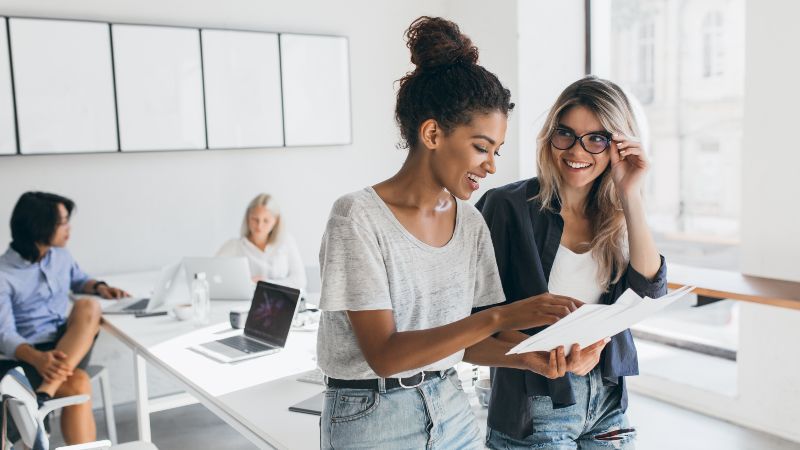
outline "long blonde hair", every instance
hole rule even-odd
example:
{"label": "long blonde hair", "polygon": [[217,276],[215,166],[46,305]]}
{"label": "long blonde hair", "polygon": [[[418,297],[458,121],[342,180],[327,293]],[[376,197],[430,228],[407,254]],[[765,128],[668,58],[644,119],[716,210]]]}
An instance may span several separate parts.
{"label": "long blonde hair", "polygon": [[282,229],[280,212],[278,207],[269,194],[261,193],[251,200],[245,212],[240,232],[242,237],[248,238],[250,233],[248,223],[251,212],[257,207],[262,206],[269,209],[269,211],[276,217],[276,222],[273,228],[270,232],[267,238],[267,245],[274,243],[280,236]]}
{"label": "long blonde hair", "polygon": [[[612,82],[589,75],[569,85],[560,95],[551,109],[537,138],[537,163],[540,188],[539,193],[528,201],[536,200],[541,203],[541,209],[556,212],[554,206],[555,201],[561,202],[559,195],[562,181],[551,150],[550,137],[565,113],[574,106],[584,106],[594,113],[605,130],[621,132],[632,137],[639,137],[639,131],[630,102],[621,88]],[[627,230],[621,203],[611,177],[611,164],[593,183],[585,207],[585,212],[590,221],[593,236],[590,246],[594,258],[599,266],[598,281],[605,291],[609,285],[618,282],[625,270],[628,258],[627,237]]]}

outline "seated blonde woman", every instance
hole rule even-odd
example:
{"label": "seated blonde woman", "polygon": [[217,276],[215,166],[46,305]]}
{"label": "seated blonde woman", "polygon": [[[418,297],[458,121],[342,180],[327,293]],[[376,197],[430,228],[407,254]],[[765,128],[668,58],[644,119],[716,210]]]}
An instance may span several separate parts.
{"label": "seated blonde woman", "polygon": [[282,230],[280,214],[270,195],[263,193],[256,196],[248,205],[241,228],[241,237],[227,241],[217,253],[217,256],[232,257],[247,257],[251,272],[254,281],[267,281],[304,290],[306,286],[306,279],[305,270],[294,237]]}

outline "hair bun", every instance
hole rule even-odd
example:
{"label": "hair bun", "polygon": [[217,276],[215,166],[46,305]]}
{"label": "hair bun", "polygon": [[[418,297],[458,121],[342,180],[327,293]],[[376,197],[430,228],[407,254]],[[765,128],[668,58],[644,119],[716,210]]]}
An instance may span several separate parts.
{"label": "hair bun", "polygon": [[416,65],[417,70],[431,69],[443,66],[458,64],[476,64],[478,59],[478,50],[472,43],[469,37],[461,33],[458,26],[451,21],[437,17],[423,16],[413,21],[406,32],[407,45],[411,52],[411,62]]}

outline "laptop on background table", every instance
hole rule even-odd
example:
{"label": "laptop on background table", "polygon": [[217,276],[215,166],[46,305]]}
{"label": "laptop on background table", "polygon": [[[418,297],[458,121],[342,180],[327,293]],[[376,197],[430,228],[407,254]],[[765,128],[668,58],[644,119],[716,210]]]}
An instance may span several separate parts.
{"label": "laptop on background table", "polygon": [[118,300],[104,307],[103,308],[103,314],[138,314],[152,312],[166,305],[168,299],[175,290],[175,285],[178,284],[179,271],[181,266],[179,262],[162,268],[159,278],[154,287],[152,295],[144,298],[140,297],[127,298]]}
{"label": "laptop on background table", "polygon": [[227,363],[235,362],[277,352],[284,348],[299,301],[300,290],[267,282],[259,281],[255,290],[243,333],[191,347],[191,349],[219,361]]}
{"label": "laptop on background table", "polygon": [[255,286],[251,278],[250,268],[246,257],[186,257],[183,261],[188,286],[190,287],[196,273],[205,273],[209,287],[211,300],[230,300],[239,301],[252,299]]}

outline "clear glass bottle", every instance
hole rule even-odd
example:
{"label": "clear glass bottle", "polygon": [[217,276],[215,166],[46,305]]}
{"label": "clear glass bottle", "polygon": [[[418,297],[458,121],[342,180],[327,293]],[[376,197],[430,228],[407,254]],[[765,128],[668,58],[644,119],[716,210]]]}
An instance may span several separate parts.
{"label": "clear glass bottle", "polygon": [[205,273],[201,272],[202,273],[196,273],[192,282],[191,290],[192,308],[194,312],[194,318],[196,323],[200,325],[205,325],[209,323],[210,317],[210,294],[208,282],[207,282]]}

